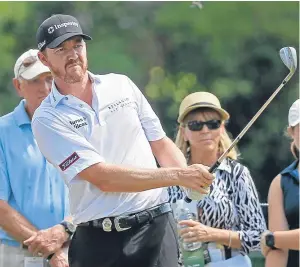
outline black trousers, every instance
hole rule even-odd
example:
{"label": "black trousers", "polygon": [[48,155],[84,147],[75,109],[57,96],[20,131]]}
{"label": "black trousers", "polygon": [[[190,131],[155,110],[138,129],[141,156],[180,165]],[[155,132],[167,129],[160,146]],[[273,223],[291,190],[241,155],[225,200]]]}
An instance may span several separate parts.
{"label": "black trousers", "polygon": [[155,218],[150,222],[135,227],[122,232],[118,232],[114,230],[110,232],[106,232],[101,229],[87,226],[79,226],[76,231],[72,239],[69,249],[69,261],[70,267],[178,267],[178,246],[176,225],[174,219],[173,214],[169,212]]}

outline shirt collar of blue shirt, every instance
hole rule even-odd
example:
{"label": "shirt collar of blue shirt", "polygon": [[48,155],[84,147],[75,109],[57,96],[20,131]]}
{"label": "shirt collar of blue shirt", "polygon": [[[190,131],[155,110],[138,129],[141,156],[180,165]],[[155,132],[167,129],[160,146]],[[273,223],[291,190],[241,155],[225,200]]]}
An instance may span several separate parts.
{"label": "shirt collar of blue shirt", "polygon": [[17,124],[20,128],[23,125],[27,124],[31,124],[31,121],[26,111],[25,106],[26,101],[23,99],[24,100],[20,101],[19,105],[14,109],[13,114]]}
{"label": "shirt collar of blue shirt", "polygon": [[[62,95],[58,90],[53,80],[52,85],[52,87],[50,95],[50,101],[51,105],[55,108],[58,104],[63,98],[66,95]],[[95,81],[96,85],[98,83],[100,83],[100,78],[88,71],[88,73],[89,77],[93,84]]]}
{"label": "shirt collar of blue shirt", "polygon": [[281,172],[282,175],[286,175],[286,174],[290,175],[294,178],[299,182],[299,172],[297,168],[298,163],[299,165],[299,160],[297,160],[295,161]]}

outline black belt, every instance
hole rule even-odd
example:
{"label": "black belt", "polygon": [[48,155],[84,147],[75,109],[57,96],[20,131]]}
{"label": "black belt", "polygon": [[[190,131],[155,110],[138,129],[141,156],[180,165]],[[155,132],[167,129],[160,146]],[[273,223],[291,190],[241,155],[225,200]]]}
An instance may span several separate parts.
{"label": "black belt", "polygon": [[173,211],[169,203],[165,203],[158,206],[139,212],[132,214],[125,215],[121,215],[116,217],[108,217],[94,220],[79,224],[78,227],[85,226],[98,228],[102,228],[104,231],[109,232],[113,230],[120,232],[131,228],[137,225],[146,223],[161,215]]}

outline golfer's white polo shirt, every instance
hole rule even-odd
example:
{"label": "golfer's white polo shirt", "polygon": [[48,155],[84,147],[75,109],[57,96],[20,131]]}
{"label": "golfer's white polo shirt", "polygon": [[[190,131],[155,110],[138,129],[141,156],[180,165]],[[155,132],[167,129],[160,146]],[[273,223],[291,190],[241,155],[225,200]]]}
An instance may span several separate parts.
{"label": "golfer's white polo shirt", "polygon": [[39,147],[47,159],[59,170],[70,190],[70,198],[71,212],[75,219],[75,223],[80,223],[103,217],[114,216],[129,212],[140,211],[167,201],[167,190],[161,188],[135,193],[109,193],[103,192],[78,176],[81,171],[96,163],[103,162],[131,167],[156,169],[156,163],[149,142],[162,139],[165,135],[158,118],[141,92],[127,76],[115,74],[97,75],[89,74],[93,87],[93,96],[92,107],[72,95],[61,95],[53,83],[52,91],[35,112],[32,122],[33,131]]}

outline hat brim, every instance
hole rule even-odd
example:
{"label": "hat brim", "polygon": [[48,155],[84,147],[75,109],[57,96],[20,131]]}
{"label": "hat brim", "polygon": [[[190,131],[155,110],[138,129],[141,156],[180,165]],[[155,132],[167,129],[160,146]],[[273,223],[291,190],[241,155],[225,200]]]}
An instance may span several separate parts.
{"label": "hat brim", "polygon": [[38,60],[33,64],[33,65],[29,67],[23,72],[19,75],[24,79],[27,80],[31,80],[35,78],[41,74],[46,73],[50,73],[50,69],[43,64],[43,63]]}
{"label": "hat brim", "polygon": [[83,34],[72,32],[71,33],[67,33],[61,36],[60,36],[47,45],[46,47],[52,49],[57,47],[62,43],[68,39],[75,36],[80,36],[84,38],[82,39],[88,40],[92,40],[92,39],[89,35]]}
{"label": "hat brim", "polygon": [[221,116],[222,120],[228,120],[230,117],[229,113],[223,109],[216,106],[212,104],[206,103],[208,104],[203,104],[199,103],[188,107],[178,118],[178,122],[181,123],[182,123],[187,114],[194,110],[200,108],[210,108],[218,112]]}

